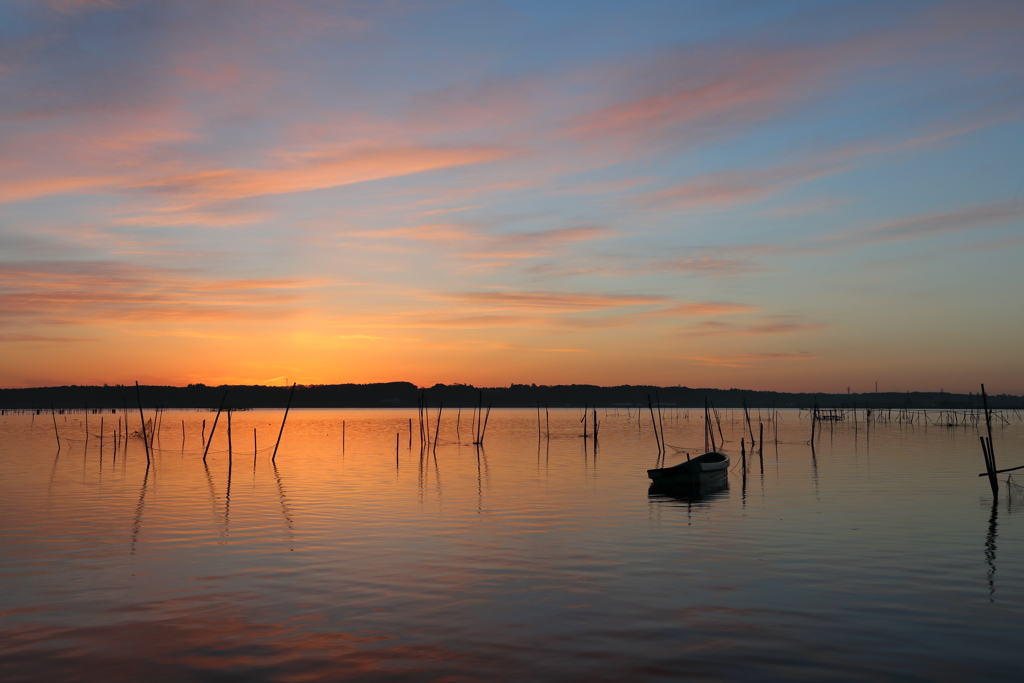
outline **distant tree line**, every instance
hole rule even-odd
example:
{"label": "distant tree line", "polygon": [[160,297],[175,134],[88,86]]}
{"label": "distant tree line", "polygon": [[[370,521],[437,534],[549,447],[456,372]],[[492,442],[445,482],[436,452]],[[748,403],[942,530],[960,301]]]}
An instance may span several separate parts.
{"label": "distant tree line", "polygon": [[[751,408],[808,408],[817,403],[818,407],[925,408],[980,408],[980,395],[937,392],[815,394],[723,389],[629,385],[606,387],[591,385],[555,385],[513,384],[508,387],[478,387],[460,384],[420,387],[408,382],[297,386],[292,406],[296,408],[374,408],[391,407],[414,408],[423,395],[430,405],[469,406],[482,402],[483,406],[533,408],[537,406],[566,407],[593,405],[604,407],[646,407],[648,400],[668,407],[702,408],[706,399],[719,408],[741,408],[744,402]],[[192,384],[185,387],[161,386],[140,386],[143,407],[216,409],[227,389],[227,405],[235,409],[284,407],[290,387],[251,385],[211,386]],[[73,386],[0,389],[0,408],[5,409],[111,409],[138,407],[135,385]],[[992,408],[1018,408],[1024,405],[1024,397],[1004,394],[988,397]]]}

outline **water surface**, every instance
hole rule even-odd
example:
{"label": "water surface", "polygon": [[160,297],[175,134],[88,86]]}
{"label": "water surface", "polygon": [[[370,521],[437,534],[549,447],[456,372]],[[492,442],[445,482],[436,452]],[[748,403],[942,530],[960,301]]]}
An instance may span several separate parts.
{"label": "water surface", "polygon": [[[977,428],[904,423],[827,425],[811,451],[807,416],[783,410],[777,425],[766,420],[764,451],[741,460],[739,438],[751,438],[739,411],[723,411],[721,425],[734,466],[726,488],[696,498],[650,492],[645,471],[658,456],[649,414],[601,409],[599,446],[584,438],[578,409],[551,410],[549,419],[533,410],[492,410],[483,449],[473,446],[470,412],[443,411],[437,446],[421,450],[415,410],[292,410],[275,463],[270,462],[282,411],[234,412],[230,455],[222,416],[204,466],[202,436],[215,420],[213,412],[167,411],[149,466],[141,439],[112,444],[120,413],[101,415],[80,413],[56,416],[62,447],[57,451],[51,415],[13,414],[0,418],[0,678],[7,680],[525,680],[756,680],[761,681],[1022,680],[1024,669],[1019,653],[1024,621],[1024,502],[1003,494],[995,502],[984,478]],[[663,416],[670,465],[704,449],[702,412],[670,409]],[[995,451],[1001,467],[1024,464],[1024,429],[1015,414],[994,426]]]}

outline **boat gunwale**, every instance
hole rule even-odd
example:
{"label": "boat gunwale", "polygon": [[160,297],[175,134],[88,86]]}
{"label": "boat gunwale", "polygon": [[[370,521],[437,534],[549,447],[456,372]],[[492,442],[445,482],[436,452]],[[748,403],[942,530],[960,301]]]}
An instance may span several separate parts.
{"label": "boat gunwale", "polygon": [[682,476],[691,476],[727,470],[731,461],[727,454],[715,450],[670,467],[656,468],[647,470],[648,477],[653,480],[657,480]]}

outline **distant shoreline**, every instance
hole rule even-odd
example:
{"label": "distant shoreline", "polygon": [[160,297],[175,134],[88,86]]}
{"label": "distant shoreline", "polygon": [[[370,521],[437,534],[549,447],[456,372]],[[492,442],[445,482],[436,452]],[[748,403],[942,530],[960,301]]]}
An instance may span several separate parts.
{"label": "distant shoreline", "polygon": [[[420,387],[408,382],[297,386],[292,408],[416,408],[422,396],[430,406],[469,407],[480,403],[498,408],[574,407],[588,405],[611,408],[646,407],[649,400],[664,407],[702,408],[706,399],[719,408],[742,408],[744,404],[753,409],[829,407],[936,409],[981,409],[981,395],[942,392],[802,393],[639,385],[602,386],[590,385],[536,385],[514,384],[508,387],[479,387],[457,384]],[[210,386],[194,384],[184,387],[143,385],[139,389],[143,407],[216,409],[227,391],[226,406],[233,408],[276,408],[285,406],[290,387],[247,385]],[[109,409],[138,407],[138,400],[135,385],[81,386],[0,389],[0,409]],[[1024,396],[1002,394],[988,396],[989,408],[1024,409]]]}

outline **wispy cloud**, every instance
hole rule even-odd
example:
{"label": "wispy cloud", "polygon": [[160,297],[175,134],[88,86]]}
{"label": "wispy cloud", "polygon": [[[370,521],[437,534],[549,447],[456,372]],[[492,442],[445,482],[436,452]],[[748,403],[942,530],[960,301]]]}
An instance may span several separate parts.
{"label": "wispy cloud", "polygon": [[760,353],[739,353],[726,356],[694,356],[687,359],[698,365],[712,367],[739,368],[750,368],[766,362],[781,361],[806,360],[816,356],[808,352],[762,352]]}
{"label": "wispy cloud", "polygon": [[880,224],[867,228],[847,231],[821,241],[826,244],[835,244],[856,246],[923,239],[945,234],[970,231],[1002,224],[1019,223],[1024,220],[1024,202],[1009,201],[952,211],[929,213]]}
{"label": "wispy cloud", "polygon": [[555,311],[587,311],[636,306],[646,306],[666,302],[665,297],[645,295],[589,294],[538,292],[467,292],[452,296],[452,300],[496,310],[517,309]]}
{"label": "wispy cloud", "polygon": [[31,334],[24,333],[20,334],[16,333],[14,334],[0,333],[0,343],[65,343],[95,341],[100,340],[95,337],[84,337],[62,336]]}
{"label": "wispy cloud", "polygon": [[681,334],[688,337],[733,336],[756,336],[786,334],[821,329],[825,327],[823,323],[808,321],[799,316],[789,315],[771,315],[755,321],[745,322],[728,322],[716,320],[702,321],[686,327],[681,330]]}
{"label": "wispy cloud", "polygon": [[708,316],[750,313],[756,311],[756,307],[746,304],[719,302],[691,302],[673,306],[657,313],[661,315],[676,316]]}
{"label": "wispy cloud", "polygon": [[410,243],[418,243],[439,248],[452,257],[458,259],[466,269],[491,269],[526,260],[548,257],[559,253],[571,245],[594,242],[614,236],[614,232],[605,226],[578,226],[540,230],[493,234],[479,224],[439,223],[372,231],[352,231],[349,236],[368,240],[368,244],[388,245],[390,249],[411,250]]}
{"label": "wispy cloud", "polygon": [[299,308],[309,304],[311,291],[326,284],[322,281],[289,279],[252,279],[218,280],[205,279],[187,271],[133,266],[107,261],[59,262],[28,262],[0,264],[0,319],[12,324],[104,325],[130,323],[186,325],[196,323],[215,323],[225,321],[278,319],[294,315]]}
{"label": "wispy cloud", "polygon": [[201,202],[237,199],[257,196],[309,191],[445,168],[486,162],[508,157],[514,150],[497,147],[441,147],[407,146],[399,147],[346,150],[339,153],[312,155],[285,166],[261,169],[217,169],[141,181],[131,185],[133,189],[187,197]]}
{"label": "wispy cloud", "polygon": [[731,170],[703,175],[686,182],[660,191],[638,195],[633,198],[637,203],[654,208],[669,208],[699,210],[734,206],[761,200],[773,195],[788,186],[807,182],[844,171],[847,167],[834,161],[814,160],[798,163],[787,163],[761,169],[747,170]]}

